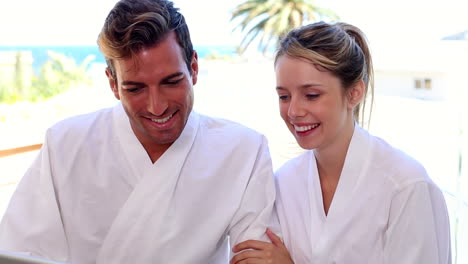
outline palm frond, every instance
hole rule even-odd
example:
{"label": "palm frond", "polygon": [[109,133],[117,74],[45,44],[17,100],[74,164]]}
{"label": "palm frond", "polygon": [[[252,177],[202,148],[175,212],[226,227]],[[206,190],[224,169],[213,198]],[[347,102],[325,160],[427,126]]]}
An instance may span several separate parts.
{"label": "palm frond", "polygon": [[339,18],[336,14],[330,10],[319,7],[315,5],[313,0],[247,0],[236,7],[232,14],[231,21],[238,19],[240,20],[233,30],[239,29],[244,32],[244,36],[241,42],[241,51],[243,51],[252,43],[255,38],[259,38],[259,48],[265,53],[273,42],[276,46],[280,38],[284,36],[289,30],[300,26],[307,22],[313,22],[327,18],[333,20]]}

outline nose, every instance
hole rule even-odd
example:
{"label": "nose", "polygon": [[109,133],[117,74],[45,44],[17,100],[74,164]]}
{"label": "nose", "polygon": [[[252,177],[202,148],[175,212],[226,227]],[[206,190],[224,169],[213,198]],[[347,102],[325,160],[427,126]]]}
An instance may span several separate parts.
{"label": "nose", "polygon": [[150,87],[149,92],[148,98],[148,102],[147,107],[148,105],[148,111],[152,114],[156,116],[161,116],[164,114],[168,107],[168,101],[165,95],[158,90],[158,87]]}
{"label": "nose", "polygon": [[292,97],[289,103],[288,112],[288,117],[293,120],[303,116],[305,115],[304,102],[301,100],[300,100],[297,98]]}

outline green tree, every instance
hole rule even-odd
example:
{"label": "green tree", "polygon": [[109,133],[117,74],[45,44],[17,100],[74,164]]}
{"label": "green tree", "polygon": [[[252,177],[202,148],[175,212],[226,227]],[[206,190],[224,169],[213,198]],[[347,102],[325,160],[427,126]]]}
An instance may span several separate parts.
{"label": "green tree", "polygon": [[33,89],[33,93],[31,97],[32,100],[45,99],[60,93],[78,84],[91,85],[92,80],[87,71],[87,68],[91,61],[95,59],[93,55],[88,55],[80,65],[77,65],[74,59],[59,53],[48,51],[49,59],[46,63],[41,66],[39,75],[33,78],[32,83]]}
{"label": "green tree", "polygon": [[239,19],[240,21],[233,30],[239,29],[245,33],[239,47],[238,52],[242,54],[252,42],[254,39],[259,38],[259,47],[264,54],[273,43],[276,46],[281,38],[290,30],[300,26],[307,22],[313,22],[327,19],[334,20],[338,18],[336,14],[328,9],[318,7],[314,4],[314,0],[248,0],[243,3],[239,4],[232,13],[231,20]]}
{"label": "green tree", "polygon": [[92,85],[92,79],[88,71],[88,66],[94,59],[94,55],[88,55],[79,66],[74,59],[59,53],[48,51],[49,59],[40,67],[38,76],[25,76],[29,78],[26,81],[24,72],[28,66],[24,64],[23,57],[24,55],[19,52],[16,55],[16,60],[14,72],[15,77],[11,80],[4,80],[4,78],[0,78],[0,103],[13,103],[17,101],[24,100],[34,101],[47,99],[78,85]]}

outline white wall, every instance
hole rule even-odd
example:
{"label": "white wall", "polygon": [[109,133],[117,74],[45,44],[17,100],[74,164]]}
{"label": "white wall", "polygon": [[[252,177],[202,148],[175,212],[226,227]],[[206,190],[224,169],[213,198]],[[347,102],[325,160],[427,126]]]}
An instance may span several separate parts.
{"label": "white wall", "polygon": [[[448,77],[447,73],[429,72],[403,71],[399,70],[381,70],[377,69],[375,72],[375,90],[376,94],[391,96],[398,96],[434,100],[442,100],[447,99],[449,90],[448,83]],[[424,79],[431,79],[431,89],[424,89]],[[418,89],[414,87],[416,79],[420,80],[422,87]]]}

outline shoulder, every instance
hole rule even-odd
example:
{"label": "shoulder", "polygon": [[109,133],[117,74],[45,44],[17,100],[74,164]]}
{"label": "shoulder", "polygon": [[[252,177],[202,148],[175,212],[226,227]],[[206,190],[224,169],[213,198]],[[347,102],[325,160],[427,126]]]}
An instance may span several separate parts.
{"label": "shoulder", "polygon": [[312,150],[309,150],[291,159],[283,164],[275,173],[275,177],[278,182],[284,182],[285,180],[289,181],[300,177],[305,174],[308,169],[308,166],[312,164],[312,160],[313,154]]}
{"label": "shoulder", "polygon": [[267,141],[263,134],[260,133],[255,130],[233,121],[220,118],[211,117],[199,114],[200,118],[200,128],[203,134],[215,140],[218,138],[224,142],[250,144],[258,144]]}
{"label": "shoulder", "polygon": [[112,121],[112,116],[113,108],[105,108],[94,112],[78,115],[70,117],[58,122],[50,127],[47,131],[47,136],[50,138],[54,138],[59,139],[76,137],[82,134],[86,134],[91,131],[97,132],[103,129],[103,126],[108,126]]}
{"label": "shoulder", "polygon": [[398,189],[404,188],[405,186],[419,182],[433,183],[428,175],[426,170],[421,163],[400,149],[394,147],[381,138],[371,135],[372,147],[371,153],[373,161],[371,165],[376,171],[383,171],[389,181]]}

